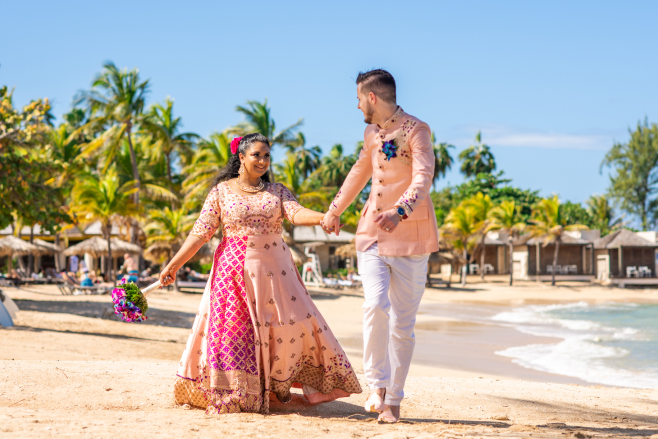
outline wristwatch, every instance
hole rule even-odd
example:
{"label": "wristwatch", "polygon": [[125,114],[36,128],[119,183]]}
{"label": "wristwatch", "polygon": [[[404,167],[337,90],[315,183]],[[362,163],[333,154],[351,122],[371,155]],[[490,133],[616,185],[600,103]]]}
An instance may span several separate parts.
{"label": "wristwatch", "polygon": [[408,216],[406,212],[403,207],[399,206],[396,206],[396,208],[397,212],[400,217],[401,220],[404,220],[408,218]]}

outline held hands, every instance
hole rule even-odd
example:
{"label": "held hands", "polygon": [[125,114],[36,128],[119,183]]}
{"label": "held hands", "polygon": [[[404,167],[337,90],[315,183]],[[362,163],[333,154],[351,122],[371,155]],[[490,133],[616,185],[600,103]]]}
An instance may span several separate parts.
{"label": "held hands", "polygon": [[323,218],[320,223],[323,229],[327,234],[331,234],[333,231],[338,237],[341,226],[340,223],[340,217],[336,215],[332,212],[328,211]]}
{"label": "held hands", "polygon": [[401,220],[398,214],[396,209],[392,209],[383,212],[376,216],[374,221],[380,229],[386,232],[391,233],[395,230]]}
{"label": "held hands", "polygon": [[161,284],[161,288],[167,286],[175,282],[176,277],[176,273],[175,266],[171,267],[169,265],[163,269],[160,274],[159,279]]}

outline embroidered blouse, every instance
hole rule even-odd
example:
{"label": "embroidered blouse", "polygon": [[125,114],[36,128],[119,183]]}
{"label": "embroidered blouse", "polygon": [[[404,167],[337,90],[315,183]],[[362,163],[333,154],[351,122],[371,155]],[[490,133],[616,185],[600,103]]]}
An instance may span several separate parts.
{"label": "embroidered blouse", "polygon": [[223,228],[223,236],[245,236],[271,234],[281,234],[283,230],[282,224],[284,218],[292,222],[295,215],[302,207],[287,187],[279,183],[267,183],[265,189],[255,195],[242,195],[234,192],[227,181],[223,181],[211,190],[205,201],[201,212],[190,233],[207,241],[211,239],[221,224]]}

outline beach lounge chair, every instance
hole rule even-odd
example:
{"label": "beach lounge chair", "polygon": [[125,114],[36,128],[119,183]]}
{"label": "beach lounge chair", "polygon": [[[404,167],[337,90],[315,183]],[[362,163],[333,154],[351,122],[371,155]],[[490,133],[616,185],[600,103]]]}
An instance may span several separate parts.
{"label": "beach lounge chair", "polygon": [[629,278],[635,277],[635,278],[639,277],[639,273],[636,266],[628,266],[626,269],[626,277]]}
{"label": "beach lounge chair", "polygon": [[336,279],[329,278],[325,277],[326,278],[323,278],[324,285],[325,287],[334,288],[341,288],[341,285],[340,285],[338,280]]}
{"label": "beach lounge chair", "polygon": [[188,289],[200,289],[205,290],[207,283],[207,281],[177,281],[176,285],[179,290],[183,288]]}
{"label": "beach lounge chair", "polygon": [[56,284],[58,288],[63,295],[70,295],[93,294],[105,294],[109,292],[111,288],[107,286],[93,285],[95,286],[82,286],[75,282],[70,277],[66,276],[63,278],[64,282]]}
{"label": "beach lounge chair", "polygon": [[650,278],[652,277],[652,273],[650,268],[647,266],[643,266],[639,267],[639,273],[640,277],[645,278]]}

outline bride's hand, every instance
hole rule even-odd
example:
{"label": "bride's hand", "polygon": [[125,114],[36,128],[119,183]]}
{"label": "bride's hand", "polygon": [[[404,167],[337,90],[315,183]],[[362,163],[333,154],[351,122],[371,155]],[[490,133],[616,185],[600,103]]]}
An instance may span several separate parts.
{"label": "bride's hand", "polygon": [[321,222],[322,227],[327,234],[335,233],[338,237],[341,226],[340,223],[340,217],[335,215],[332,211],[328,211]]}
{"label": "bride's hand", "polygon": [[176,271],[168,266],[166,267],[161,272],[159,278],[161,285],[161,287],[165,287],[175,282],[176,276]]}

